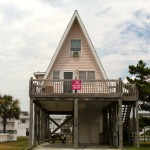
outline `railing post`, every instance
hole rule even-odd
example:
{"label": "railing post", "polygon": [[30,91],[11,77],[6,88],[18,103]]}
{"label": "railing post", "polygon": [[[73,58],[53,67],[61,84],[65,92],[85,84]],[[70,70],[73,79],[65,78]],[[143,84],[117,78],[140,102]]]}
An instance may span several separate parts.
{"label": "railing post", "polygon": [[33,77],[31,77],[29,81],[29,96],[31,96],[32,92],[33,81]]}
{"label": "railing post", "polygon": [[29,147],[30,149],[33,145],[33,101],[34,100],[30,99],[30,116],[29,120],[30,118],[29,131]]}
{"label": "railing post", "polygon": [[122,80],[123,79],[119,78],[119,92],[122,93]]}
{"label": "railing post", "polygon": [[119,141],[118,145],[119,143],[119,148],[122,149],[123,147],[123,127],[122,114],[122,99],[119,99],[118,103],[119,111]]}

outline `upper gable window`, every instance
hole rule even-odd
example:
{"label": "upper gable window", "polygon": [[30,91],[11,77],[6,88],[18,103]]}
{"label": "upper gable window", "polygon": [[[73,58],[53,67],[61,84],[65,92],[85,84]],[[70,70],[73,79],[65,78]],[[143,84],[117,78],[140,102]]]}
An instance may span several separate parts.
{"label": "upper gable window", "polygon": [[81,51],[81,40],[79,39],[72,39],[71,42],[71,49],[69,50],[74,51]]}

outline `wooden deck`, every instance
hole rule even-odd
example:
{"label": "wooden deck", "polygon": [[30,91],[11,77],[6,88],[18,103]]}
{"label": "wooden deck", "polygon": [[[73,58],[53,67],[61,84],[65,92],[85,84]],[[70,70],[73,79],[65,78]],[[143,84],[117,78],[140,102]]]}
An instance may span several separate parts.
{"label": "wooden deck", "polygon": [[130,101],[134,101],[137,100],[138,96],[138,92],[137,87],[133,84],[125,84],[120,80],[82,80],[81,83],[81,89],[79,90],[72,90],[72,80],[42,80],[32,79],[31,77],[30,81],[29,90],[29,94],[30,98],[39,99],[43,99],[43,98],[48,100],[49,99],[61,99],[65,98],[70,100],[71,99],[77,98],[81,99],[83,98],[88,100],[97,99],[117,99],[122,98],[122,100]]}

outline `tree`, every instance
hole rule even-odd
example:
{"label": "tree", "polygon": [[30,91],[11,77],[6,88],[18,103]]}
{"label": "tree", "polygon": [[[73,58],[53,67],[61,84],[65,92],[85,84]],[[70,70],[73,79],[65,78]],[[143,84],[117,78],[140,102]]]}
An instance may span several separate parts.
{"label": "tree", "polygon": [[140,105],[142,110],[150,111],[150,68],[146,67],[146,63],[144,63],[141,59],[136,66],[132,65],[129,66],[129,72],[130,74],[135,76],[135,79],[134,79],[127,77],[127,80],[131,83],[135,83],[137,86],[139,90],[139,99]]}
{"label": "tree", "polygon": [[7,118],[8,119],[19,119],[19,117],[21,110],[19,104],[19,100],[15,99],[15,101],[12,96],[8,95],[2,95],[4,96],[0,96],[0,116],[2,117],[3,123],[3,132],[6,133]]}
{"label": "tree", "polygon": [[140,117],[139,120],[139,125],[141,131],[145,126],[150,126],[150,118],[144,117]]}

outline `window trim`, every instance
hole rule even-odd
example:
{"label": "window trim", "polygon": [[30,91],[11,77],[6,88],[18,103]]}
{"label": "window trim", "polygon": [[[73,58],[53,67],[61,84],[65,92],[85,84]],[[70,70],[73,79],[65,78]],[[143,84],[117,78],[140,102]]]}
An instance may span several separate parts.
{"label": "window trim", "polygon": [[79,38],[71,38],[70,41],[70,48],[69,46],[70,52],[74,52],[75,51],[71,50],[71,41],[74,40],[80,40],[81,42],[81,46],[80,51],[77,52],[81,52],[82,50],[82,40]]}

